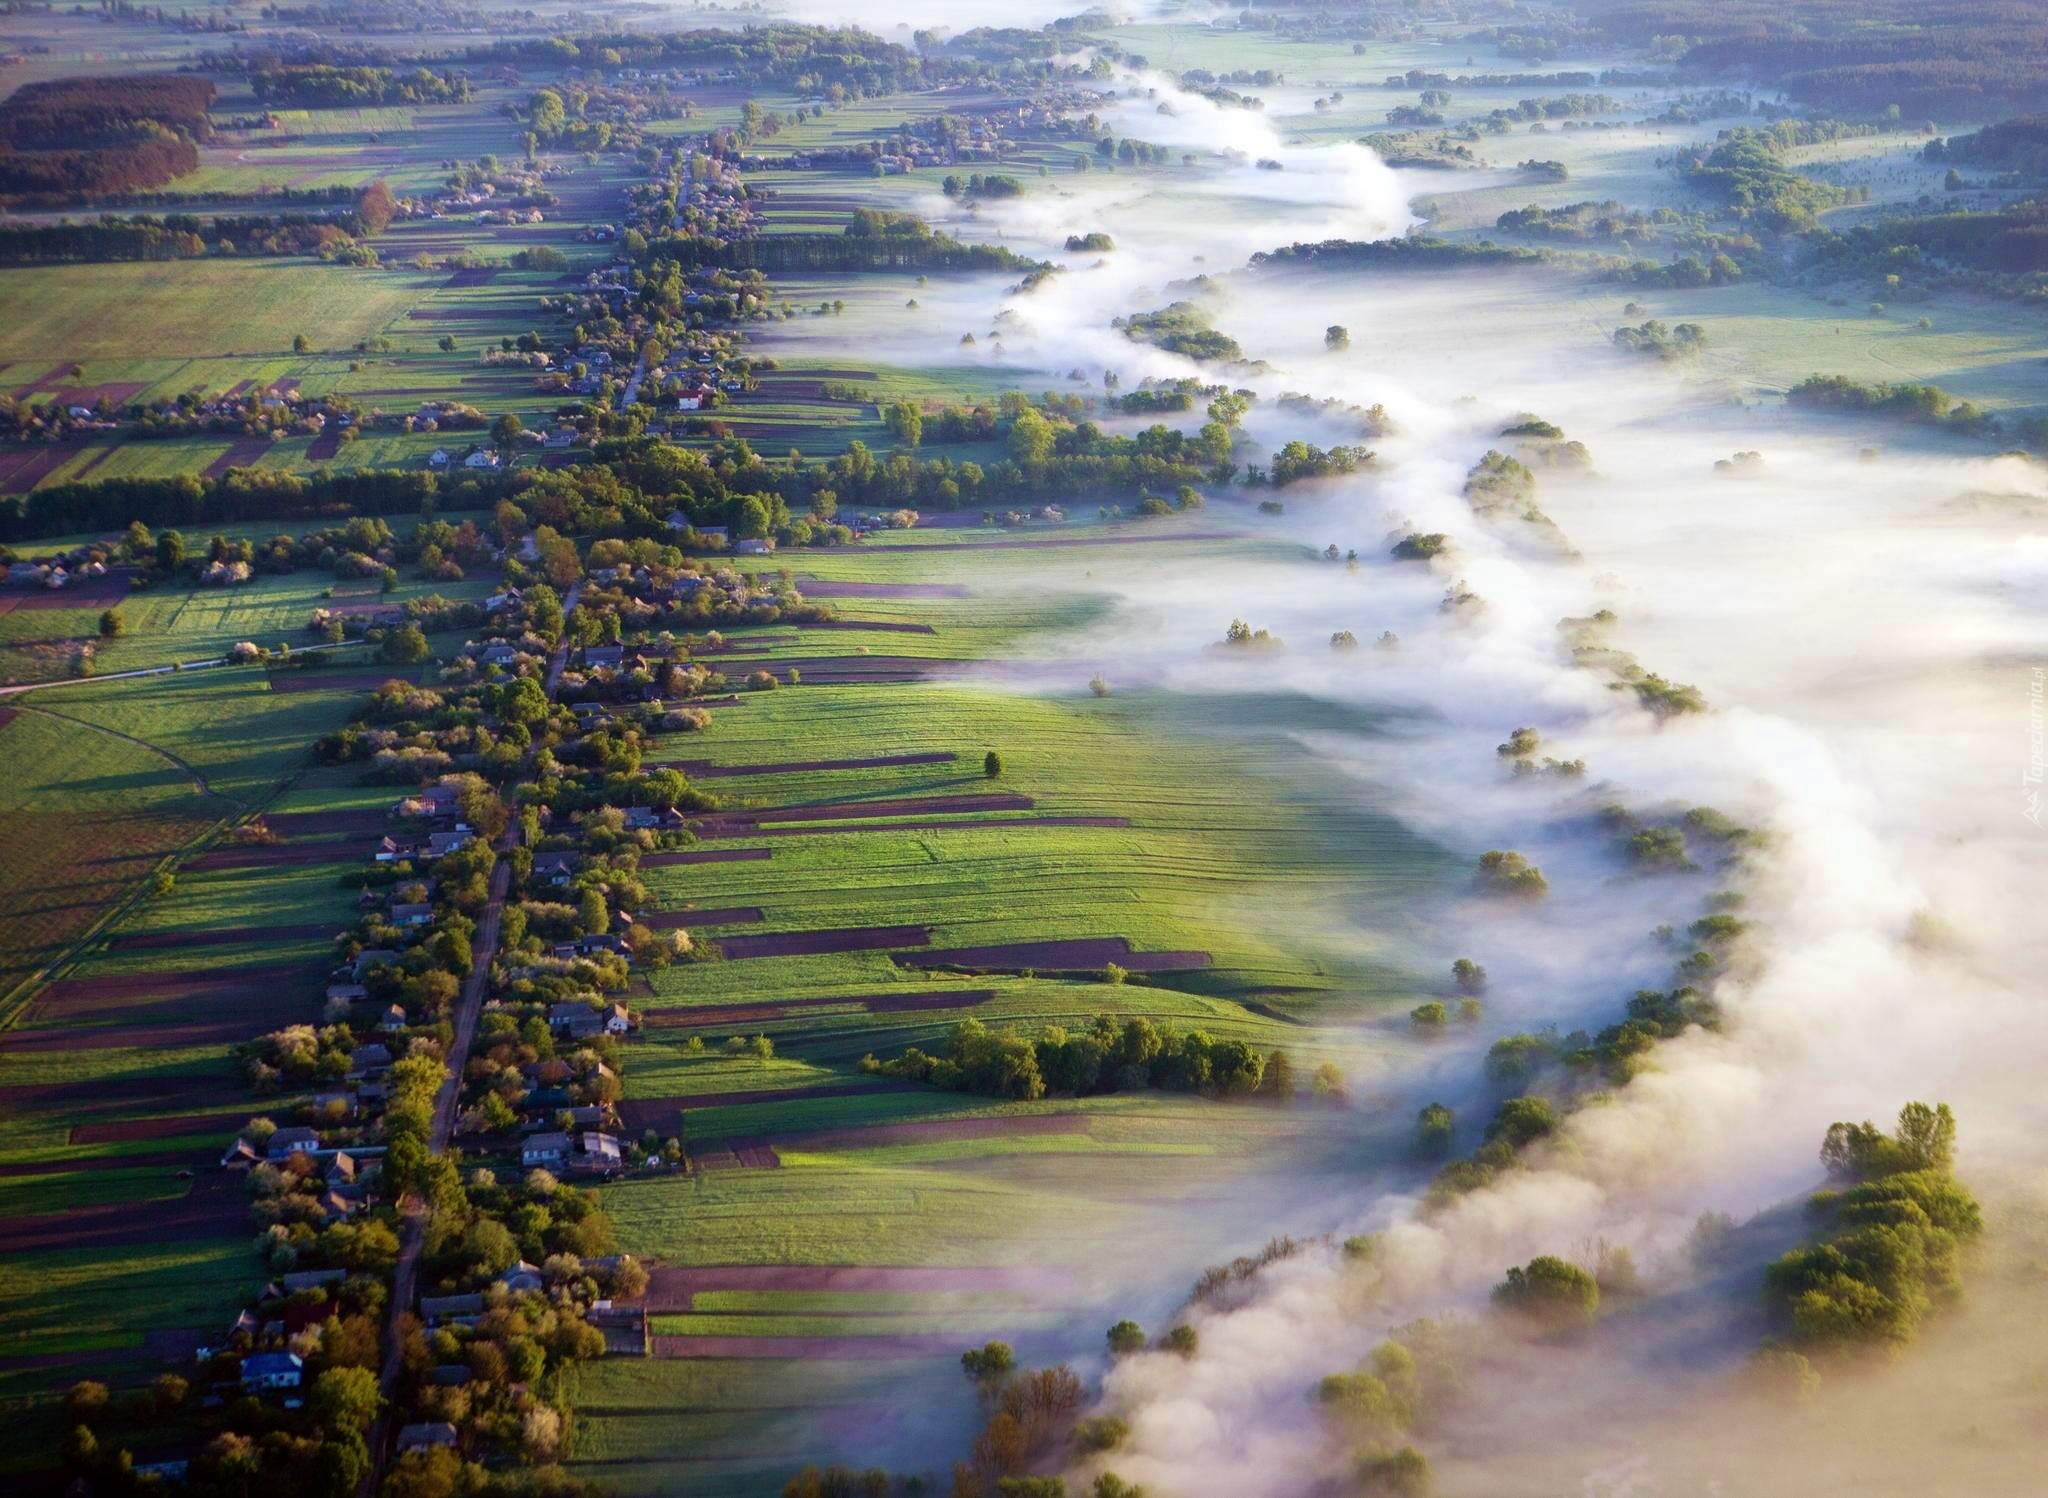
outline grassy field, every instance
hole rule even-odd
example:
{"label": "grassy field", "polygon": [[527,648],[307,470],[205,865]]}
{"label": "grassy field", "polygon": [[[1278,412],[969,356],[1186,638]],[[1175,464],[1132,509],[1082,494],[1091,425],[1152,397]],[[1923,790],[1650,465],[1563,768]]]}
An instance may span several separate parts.
{"label": "grassy field", "polygon": [[[705,929],[709,939],[903,925],[927,927],[931,947],[1121,936],[1139,951],[1201,950],[1208,966],[1111,983],[1100,972],[924,974],[897,966],[887,950],[737,958],[653,973],[627,1072],[627,1118],[684,1135],[703,1168],[688,1177],[643,1176],[609,1193],[623,1246],[662,1264],[720,1276],[753,1268],[826,1274],[838,1266],[948,1267],[1000,1295],[731,1288],[654,1306],[658,1356],[585,1372],[578,1453],[624,1491],[758,1492],[803,1459],[848,1443],[831,1417],[795,1430],[779,1407],[923,1403],[925,1420],[959,1419],[967,1396],[948,1371],[960,1345],[991,1335],[1066,1347],[1074,1319],[1106,1311],[1126,1277],[1105,1263],[1106,1245],[1181,1234],[1166,1260],[1194,1271],[1239,1229],[1187,1225],[1203,1201],[1257,1202],[1274,1161],[1290,1160],[1311,1180],[1352,1149],[1355,1120],[1341,1109],[1260,1107],[1157,1092],[1017,1103],[865,1079],[860,1058],[937,1045],[963,1016],[1028,1032],[1129,1015],[1287,1051],[1301,1077],[1323,1061],[1370,1069],[1370,1024],[1427,986],[1394,912],[1434,886],[1444,863],[1356,793],[1320,782],[1270,728],[1271,703],[1193,709],[1165,695],[1091,695],[1078,666],[1069,689],[1026,693],[964,679],[888,685],[807,685],[748,695],[703,732],[667,740],[656,757],[728,767],[820,760],[953,752],[951,764],[794,770],[703,779],[735,807],[786,807],[1000,792],[1030,798],[1029,816],[1125,818],[1127,827],[1001,825],[1011,814],[961,814],[945,826],[837,828],[762,839],[770,860],[647,870],[660,910],[758,907],[759,921]],[[929,635],[780,629],[765,663],[862,651],[947,663],[1031,659],[1094,614],[1079,594],[1014,587],[1045,568],[1045,552],[934,549],[782,557],[800,578],[949,585],[967,596],[843,599],[844,617],[932,627]],[[1371,912],[1369,938],[1332,951],[1300,939],[1306,911]],[[785,1399],[769,1410],[746,1402],[757,1367],[775,1368]],[[773,1060],[719,1054],[732,1033],[770,1035]],[[706,1437],[685,1447],[650,1439],[656,1412]],[[916,1422],[852,1439],[857,1452],[916,1437]],[[1030,1269],[1060,1288],[1005,1291],[1000,1275]],[[845,1389],[843,1368],[871,1357],[864,1397]],[[989,748],[1003,755],[1000,781],[982,774]],[[1186,542],[1223,555],[1241,543]],[[1253,912],[1290,911],[1286,927]]]}

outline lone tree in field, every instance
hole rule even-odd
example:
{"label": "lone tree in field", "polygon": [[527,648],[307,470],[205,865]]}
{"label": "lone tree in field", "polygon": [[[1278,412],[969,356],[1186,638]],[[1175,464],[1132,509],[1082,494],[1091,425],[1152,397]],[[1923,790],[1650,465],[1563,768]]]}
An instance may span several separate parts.
{"label": "lone tree in field", "polygon": [[1003,773],[1004,766],[1000,754],[992,750],[985,755],[984,764],[984,773],[986,778],[991,779],[1000,778]]}
{"label": "lone tree in field", "polygon": [[299,333],[293,337],[292,348],[295,353],[303,354],[309,352],[312,346],[307,334]]}
{"label": "lone tree in field", "polygon": [[523,424],[518,416],[512,413],[505,413],[496,419],[491,429],[492,442],[499,448],[509,450],[522,434],[524,430]]}
{"label": "lone tree in field", "polygon": [[113,638],[123,634],[124,622],[118,610],[109,608],[101,613],[98,622],[98,632],[102,638]]}
{"label": "lone tree in field", "polygon": [[1350,344],[1348,329],[1341,325],[1331,325],[1326,328],[1324,336],[1325,347],[1332,351],[1341,351],[1348,348]]}

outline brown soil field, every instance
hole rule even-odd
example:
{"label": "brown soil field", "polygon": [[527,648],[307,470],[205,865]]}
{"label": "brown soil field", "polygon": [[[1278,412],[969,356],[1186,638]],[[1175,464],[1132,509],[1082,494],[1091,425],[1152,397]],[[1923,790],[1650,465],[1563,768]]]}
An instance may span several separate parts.
{"label": "brown soil field", "polygon": [[275,832],[282,836],[298,836],[366,834],[380,830],[390,818],[382,808],[344,811],[267,813],[262,820]]}
{"label": "brown soil field", "polygon": [[191,1136],[218,1135],[223,1146],[231,1143],[234,1132],[259,1111],[252,1103],[238,1108],[201,1114],[87,1123],[76,1126],[71,1132],[71,1142],[78,1145],[123,1143]]}
{"label": "brown soil field", "polygon": [[938,631],[931,624],[891,621],[844,619],[816,621],[806,627],[816,629],[882,632],[927,635],[935,635]]}
{"label": "brown soil field", "polygon": [[225,996],[257,996],[274,994],[278,987],[305,980],[311,970],[302,963],[255,965],[189,972],[111,974],[90,978],[63,978],[46,986],[36,998],[31,1011],[37,1020],[71,1020],[94,1015],[132,1011],[140,1005],[205,1001],[209,1009],[217,1009]]}
{"label": "brown soil field", "polygon": [[146,1211],[126,1202],[97,1205],[66,1212],[24,1215],[0,1221],[0,1254],[160,1243],[215,1236],[237,1231],[245,1221],[245,1195],[224,1171],[196,1180],[191,1193],[180,1199],[148,1203]]}
{"label": "brown soil field", "polygon": [[119,450],[121,444],[117,441],[97,450],[88,460],[77,469],[73,476],[73,481],[80,481],[85,479]]}
{"label": "brown soil field", "polygon": [[38,590],[25,594],[19,606],[24,609],[100,609],[120,603],[128,598],[132,590],[130,579],[134,569],[122,568],[57,590]]}
{"label": "brown soil field", "polygon": [[[859,802],[831,802],[709,814],[703,819],[706,826],[736,829],[772,823],[881,818],[934,813],[978,813],[1031,810],[1035,804],[1031,798],[1010,793],[983,793],[952,796],[903,797]],[[732,830],[721,835],[737,835]]]}
{"label": "brown soil field", "polygon": [[677,1122],[683,1113],[711,1108],[816,1100],[911,1090],[913,1084],[885,1082],[824,1083],[808,1086],[778,1089],[738,1090],[725,1092],[623,1100],[617,1105],[622,1124],[636,1134],[651,1127],[664,1136],[677,1133]]}
{"label": "brown soil field", "polygon": [[314,668],[272,673],[269,679],[271,690],[275,693],[327,691],[342,691],[368,694],[392,679],[409,679],[401,672],[342,671]]}
{"label": "brown soil field", "polygon": [[140,932],[116,937],[108,943],[112,950],[156,950],[218,945],[234,945],[265,941],[302,940],[331,935],[336,928],[326,922],[254,927],[222,928],[213,930]]}
{"label": "brown soil field", "polygon": [[1093,938],[1062,941],[1039,941],[898,953],[898,965],[917,967],[936,966],[1008,970],[1065,971],[1098,971],[1112,963],[1131,971],[1158,972],[1209,967],[1212,957],[1205,951],[1135,952],[1124,938]]}
{"label": "brown soil field", "polygon": [[875,552],[931,552],[978,549],[1039,549],[1213,541],[1230,539],[1229,534],[1221,532],[1188,532],[1175,534],[1139,535],[1125,533],[1093,537],[1075,536],[1034,536],[970,542],[942,542],[922,544],[863,544],[860,550]]}
{"label": "brown soil field", "polygon": [[684,866],[715,863],[766,860],[772,856],[772,850],[764,848],[744,848],[740,849],[691,849],[652,853],[641,856],[640,863],[642,868],[653,867]]}
{"label": "brown soil field", "polygon": [[856,598],[951,599],[971,596],[970,591],[962,585],[876,582],[815,579],[799,579],[797,586],[800,593],[807,598]]}
{"label": "brown soil field", "polygon": [[992,989],[841,996],[785,1000],[757,1005],[733,1005],[654,1010],[643,1021],[650,1028],[698,1028],[736,1025],[781,1018],[804,1011],[860,1005],[872,1013],[900,1013],[975,1007],[996,997]]}
{"label": "brown soil field", "polygon": [[86,1027],[17,1028],[0,1037],[0,1050],[16,1055],[119,1049],[163,1050],[227,1044],[250,1038],[252,1028],[247,1020],[234,1019],[199,1023],[146,1025],[126,1024]]}
{"label": "brown soil field", "polygon": [[1034,1266],[754,1265],[694,1266],[649,1265],[649,1284],[641,1302],[650,1313],[690,1311],[693,1296],[709,1291],[936,1293],[1017,1293],[1053,1296],[1066,1292],[1069,1278],[1058,1271]]}
{"label": "brown soil field", "polygon": [[68,462],[82,450],[79,444],[60,443],[8,448],[0,451],[0,493],[27,493],[44,479]]}
{"label": "brown soil field", "polygon": [[687,928],[756,923],[763,919],[763,913],[759,907],[728,907],[699,910],[667,911],[640,914],[639,921],[653,930]]}
{"label": "brown soil field", "polygon": [[100,1156],[52,1161],[24,1162],[0,1164],[0,1178],[19,1178],[76,1172],[93,1172],[126,1168],[149,1168],[162,1167],[173,1171],[192,1166],[192,1155],[187,1150],[119,1156]]}
{"label": "brown soil field", "polygon": [[650,1338],[654,1357],[673,1359],[720,1359],[745,1358],[823,1360],[842,1359],[866,1362],[882,1359],[917,1358],[957,1351],[957,1338],[941,1335],[890,1335],[863,1337],[763,1337],[654,1335]]}
{"label": "brown soil field", "polygon": [[954,762],[959,757],[953,751],[848,759],[799,761],[745,765],[719,766],[702,760],[682,760],[670,762],[691,778],[716,778],[931,765]]}
{"label": "brown soil field", "polygon": [[[974,818],[918,818],[880,822],[859,821],[834,824],[767,827],[751,829],[740,835],[771,837],[948,829],[1082,827],[1121,828],[1130,826],[1128,819],[1115,817],[1049,816]],[[717,831],[706,831],[703,835],[710,837],[721,836]]]}
{"label": "brown soil field", "polygon": [[729,960],[881,950],[902,947],[923,947],[930,942],[930,927],[919,925],[902,925],[885,927],[851,928],[736,936],[720,939],[719,946]]}
{"label": "brown soil field", "polygon": [[351,840],[338,839],[296,844],[260,844],[214,849],[190,859],[185,867],[194,871],[213,871],[308,866],[349,859],[358,845]]}
{"label": "brown soil field", "polygon": [[231,468],[252,466],[269,451],[272,444],[268,437],[252,437],[244,436],[234,440],[221,455],[214,459],[203,472],[202,477],[212,479],[223,477]]}

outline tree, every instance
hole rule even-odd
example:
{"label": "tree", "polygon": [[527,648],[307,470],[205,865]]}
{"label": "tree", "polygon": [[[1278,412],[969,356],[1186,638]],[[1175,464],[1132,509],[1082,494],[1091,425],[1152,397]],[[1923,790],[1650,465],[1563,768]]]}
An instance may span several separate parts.
{"label": "tree", "polygon": [[923,426],[922,412],[916,404],[908,401],[893,403],[885,407],[882,414],[886,429],[905,447],[915,448],[921,445]]}
{"label": "tree", "polygon": [[1333,351],[1342,351],[1350,346],[1350,336],[1347,329],[1341,325],[1330,325],[1325,329],[1324,340],[1327,349]]}
{"label": "tree", "polygon": [[309,352],[312,346],[308,336],[302,332],[295,335],[292,342],[292,348],[295,353],[303,354]]}
{"label": "tree", "polygon": [[437,347],[444,352],[456,352],[459,343],[453,334],[443,334],[437,341]]}
{"label": "tree", "polygon": [[374,235],[381,233],[389,224],[397,212],[397,203],[388,183],[379,177],[366,187],[358,202],[358,215],[367,234]]}
{"label": "tree", "polygon": [[463,1487],[463,1461],[457,1453],[444,1446],[429,1450],[407,1452],[393,1464],[382,1485],[381,1498],[453,1498]]}
{"label": "tree", "polygon": [[596,887],[585,890],[581,898],[579,913],[579,929],[586,935],[599,935],[610,931],[611,918],[604,892]]}
{"label": "tree", "polygon": [[508,412],[499,416],[494,422],[491,428],[491,435],[494,445],[501,450],[509,451],[518,440],[525,430],[522,422],[516,414]]}
{"label": "tree", "polygon": [[1109,1350],[1113,1356],[1123,1356],[1143,1350],[1147,1341],[1146,1336],[1139,1324],[1128,1319],[1118,1321],[1107,1330],[1106,1339]]}
{"label": "tree", "polygon": [[1007,1378],[1015,1367],[1014,1351],[1009,1345],[1000,1341],[991,1341],[978,1348],[970,1349],[961,1355],[960,1361],[964,1374],[986,1393]]}
{"label": "tree", "polygon": [[83,1424],[92,1422],[104,1412],[110,1399],[107,1384],[93,1380],[81,1380],[73,1385],[67,1393],[65,1404],[67,1415],[76,1422]]}
{"label": "tree", "polygon": [[375,1419],[382,1402],[377,1373],[362,1367],[336,1367],[325,1369],[314,1381],[309,1398],[309,1405],[315,1418],[331,1437],[366,1431]]}
{"label": "tree", "polygon": [[1468,958],[1460,957],[1452,963],[1452,976],[1460,993],[1477,996],[1486,992],[1487,973],[1484,967]]}
{"label": "tree", "polygon": [[1564,1331],[1589,1324],[1599,1314],[1600,1292],[1595,1277],[1576,1265],[1555,1256],[1540,1256],[1525,1266],[1509,1268],[1504,1280],[1491,1292],[1496,1305],[1546,1331]]}
{"label": "tree", "polygon": [[984,764],[984,773],[986,778],[991,779],[1000,778],[1004,768],[1002,759],[996,751],[991,750],[985,755]]}
{"label": "tree", "polygon": [[186,559],[185,541],[181,533],[175,530],[168,530],[156,537],[155,550],[157,568],[164,573],[175,573],[184,567]]}
{"label": "tree", "polygon": [[124,622],[118,610],[111,608],[102,612],[98,621],[98,632],[102,638],[116,638],[124,632]]}
{"label": "tree", "polygon": [[1035,408],[1027,407],[1014,418],[1008,441],[1009,453],[1013,461],[1027,470],[1044,466],[1053,456],[1056,434],[1052,424]]}
{"label": "tree", "polygon": [[1454,1135],[1455,1117],[1453,1110],[1440,1102],[1432,1102],[1421,1109],[1417,1114],[1416,1141],[1418,1152],[1429,1157],[1441,1158],[1449,1154]]}
{"label": "tree", "polygon": [[409,623],[387,633],[379,645],[378,655],[380,660],[388,664],[414,665],[426,660],[431,652],[425,636],[416,625]]}

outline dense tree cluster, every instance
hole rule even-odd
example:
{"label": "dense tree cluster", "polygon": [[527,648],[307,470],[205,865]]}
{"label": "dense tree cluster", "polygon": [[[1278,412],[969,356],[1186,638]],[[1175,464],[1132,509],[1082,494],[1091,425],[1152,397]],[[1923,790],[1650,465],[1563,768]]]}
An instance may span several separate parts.
{"label": "dense tree cluster", "polygon": [[465,76],[420,68],[407,72],[376,66],[339,67],[320,63],[290,63],[256,68],[250,74],[250,88],[259,102],[272,107],[316,108],[466,102],[471,96],[471,85]]}
{"label": "dense tree cluster", "polygon": [[1983,115],[2014,106],[2039,108],[2048,98],[2048,42],[2033,6],[2011,0],[1960,0],[1944,8],[1937,25],[1915,0],[1868,0],[1853,10],[1808,0],[1627,0],[1600,13],[1596,25],[1611,36],[1644,46],[1666,37],[1689,40],[1680,62],[1689,71],[1735,73],[1780,87],[1797,99],[1820,106],[1874,113],[1896,108],[1913,117]]}
{"label": "dense tree cluster", "polygon": [[1849,377],[1815,374],[1793,386],[1786,394],[1788,404],[1810,410],[1843,414],[1880,416],[1913,424],[1937,426],[1966,431],[1977,431],[1988,425],[1991,419],[1974,403],[1959,400],[1937,386],[1859,381]]}
{"label": "dense tree cluster", "polygon": [[1925,1316],[1959,1297],[1964,1247],[1982,1233],[1982,1217],[1975,1199],[1952,1175],[1956,1127],[1950,1108],[1914,1102],[1902,1108],[1895,1131],[1889,1136],[1872,1124],[1836,1123],[1829,1128],[1820,1153],[1824,1164],[1843,1185],[1821,1191],[1809,1200],[1809,1214],[1824,1228],[1822,1237],[1771,1264],[1765,1280],[1769,1299],[1782,1317],[1793,1349],[1812,1356],[1894,1350],[1911,1341]]}
{"label": "dense tree cluster", "polygon": [[944,1089],[1028,1101],[1052,1094],[1077,1096],[1148,1089],[1202,1093],[1231,1099],[1263,1095],[1284,1102],[1292,1099],[1293,1073],[1282,1051],[1263,1054],[1238,1039],[1215,1039],[1199,1029],[1184,1033],[1137,1015],[1122,1021],[1103,1013],[1083,1032],[1050,1025],[1035,1040],[1014,1030],[994,1031],[971,1018],[956,1025],[937,1056],[914,1047],[892,1061],[863,1058],[863,1071],[921,1082]]}

